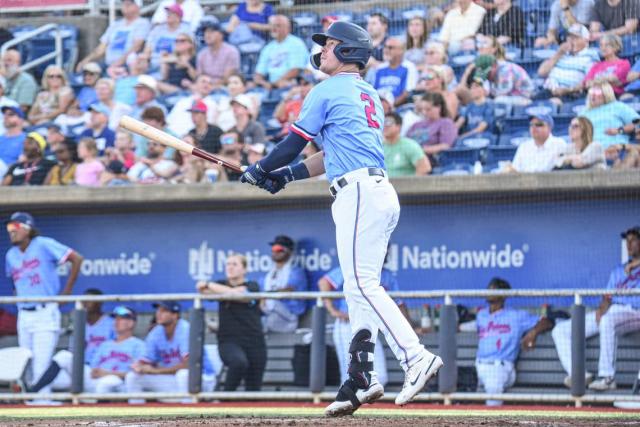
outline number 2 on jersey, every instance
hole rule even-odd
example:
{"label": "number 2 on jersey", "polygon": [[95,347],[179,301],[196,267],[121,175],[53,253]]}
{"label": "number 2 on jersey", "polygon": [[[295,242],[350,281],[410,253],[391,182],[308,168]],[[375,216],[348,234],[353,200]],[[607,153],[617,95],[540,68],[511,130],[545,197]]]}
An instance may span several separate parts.
{"label": "number 2 on jersey", "polygon": [[373,116],[375,116],[376,112],[374,102],[370,95],[366,93],[362,92],[361,95],[361,100],[369,105],[365,105],[365,113],[367,120],[368,126],[376,129],[380,129],[380,125]]}

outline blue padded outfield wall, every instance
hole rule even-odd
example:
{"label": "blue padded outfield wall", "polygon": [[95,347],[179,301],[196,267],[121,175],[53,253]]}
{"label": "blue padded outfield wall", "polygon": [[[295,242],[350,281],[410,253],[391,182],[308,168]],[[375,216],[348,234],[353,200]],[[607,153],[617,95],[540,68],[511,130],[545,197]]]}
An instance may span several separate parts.
{"label": "blue padded outfield wall", "polygon": [[[605,288],[609,272],[623,258],[623,245],[618,233],[630,226],[640,224],[640,211],[636,200],[610,200],[545,203],[453,205],[404,205],[397,230],[393,233],[389,268],[395,269],[401,290],[466,289],[484,289],[492,276],[505,277],[516,288]],[[51,236],[76,249],[85,256],[82,272],[74,293],[80,293],[89,287],[99,287],[106,293],[162,293],[193,292],[195,280],[223,278],[224,258],[228,251],[238,251],[249,255],[251,278],[258,279],[270,266],[270,241],[276,234],[288,234],[299,242],[298,257],[309,272],[313,286],[323,273],[337,265],[333,222],[328,208],[309,209],[173,212],[62,216],[36,216],[36,222],[43,235]],[[3,274],[0,290],[4,296],[12,293],[11,284]],[[0,246],[4,254],[9,245],[7,233],[1,233]]]}

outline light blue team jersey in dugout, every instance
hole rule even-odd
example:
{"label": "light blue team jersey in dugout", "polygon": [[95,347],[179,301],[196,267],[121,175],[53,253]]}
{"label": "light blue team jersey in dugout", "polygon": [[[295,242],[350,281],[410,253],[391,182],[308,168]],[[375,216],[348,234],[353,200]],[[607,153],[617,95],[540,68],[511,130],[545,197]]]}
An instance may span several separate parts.
{"label": "light blue team jersey in dugout", "polygon": [[313,140],[316,136],[321,135],[325,167],[327,177],[330,181],[349,172],[366,167],[384,168],[383,135],[384,114],[381,102],[376,90],[356,73],[340,73],[316,85],[305,98],[298,120],[291,126],[291,130],[307,140]]}
{"label": "light blue team jersey in dugout", "polygon": [[93,368],[100,368],[112,372],[129,372],[133,363],[141,358],[145,352],[145,343],[140,339],[132,336],[125,340],[120,342],[113,340],[108,340],[100,345],[93,356],[90,365]]}
{"label": "light blue team jersey in dugout", "polygon": [[489,308],[484,308],[478,311],[476,319],[476,323],[479,341],[478,342],[477,358],[492,361],[504,361],[515,362],[519,354],[520,340],[526,332],[535,326],[539,319],[539,317],[524,310],[519,310],[505,307],[493,313],[489,313]]}

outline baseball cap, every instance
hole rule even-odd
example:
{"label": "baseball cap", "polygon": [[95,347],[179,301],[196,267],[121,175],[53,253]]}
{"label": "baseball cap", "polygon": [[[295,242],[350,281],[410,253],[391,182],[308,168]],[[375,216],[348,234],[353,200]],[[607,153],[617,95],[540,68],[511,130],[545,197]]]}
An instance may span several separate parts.
{"label": "baseball cap", "polygon": [[475,60],[475,71],[474,75],[478,76],[484,80],[487,80],[490,72],[493,66],[496,62],[495,56],[486,54],[478,56]]}
{"label": "baseball cap", "polygon": [[166,12],[170,12],[176,14],[181,20],[183,17],[183,11],[182,7],[178,4],[177,3],[170,6],[165,7]]}
{"label": "baseball cap", "polygon": [[276,246],[280,246],[281,248],[285,248],[291,251],[293,251],[295,244],[293,240],[289,237],[285,235],[277,235],[273,241],[269,243],[272,247]]}
{"label": "baseball cap", "polygon": [[111,160],[106,167],[106,170],[113,173],[118,174],[122,174],[127,172],[127,168],[125,166],[121,161],[117,160]]}
{"label": "baseball cap", "polygon": [[109,116],[110,115],[110,111],[108,107],[105,104],[101,103],[94,103],[89,106],[89,110]]}
{"label": "baseball cap", "polygon": [[26,212],[14,212],[10,217],[5,223],[10,223],[14,222],[18,223],[34,228],[35,226],[35,222],[32,215]]}
{"label": "baseball cap", "polygon": [[200,28],[204,31],[208,29],[215,31],[219,31],[223,33],[224,33],[224,31],[222,27],[218,21],[216,20],[208,20],[201,22]]}
{"label": "baseball cap", "polygon": [[3,114],[7,111],[11,111],[18,116],[24,120],[25,116],[23,110],[18,106],[3,106],[0,110]]}
{"label": "baseball cap", "polygon": [[128,307],[124,306],[116,306],[110,316],[110,317],[114,317],[112,318],[119,317],[126,318],[136,320],[137,316],[136,312],[132,309]]}
{"label": "baseball cap", "polygon": [[143,74],[138,76],[137,82],[134,88],[140,88],[144,87],[149,89],[152,90],[156,95],[157,93],[157,82],[155,78],[149,75]]}
{"label": "baseball cap", "polygon": [[191,112],[207,113],[208,109],[207,105],[201,100],[199,100],[193,102],[191,108],[186,111]]}
{"label": "baseball cap", "polygon": [[248,110],[249,110],[250,112],[254,105],[249,95],[243,94],[239,94],[231,100],[231,103],[236,103],[244,107]]}
{"label": "baseball cap", "polygon": [[181,307],[179,303],[176,301],[166,300],[164,301],[160,301],[153,304],[152,306],[157,309],[157,308],[161,307],[165,308],[170,311],[175,313],[179,313],[181,311]]}
{"label": "baseball cap", "polygon": [[553,117],[549,114],[540,112],[541,113],[536,113],[528,115],[531,119],[535,118],[547,124],[550,128],[551,129],[553,129],[554,125],[554,121]]}
{"label": "baseball cap", "polygon": [[572,35],[586,39],[590,39],[590,33],[588,29],[583,25],[578,23],[575,23],[571,25],[567,31],[568,35]]}
{"label": "baseball cap", "polygon": [[27,134],[27,138],[33,139],[33,140],[37,142],[39,146],[41,151],[44,151],[47,145],[46,139],[39,133],[37,132],[31,132]]}
{"label": "baseball cap", "polygon": [[96,74],[100,74],[102,73],[102,69],[98,63],[94,62],[89,62],[83,66],[82,70],[85,71]]}
{"label": "baseball cap", "polygon": [[622,238],[625,239],[630,235],[634,235],[640,238],[640,226],[634,226],[622,232],[621,235]]}

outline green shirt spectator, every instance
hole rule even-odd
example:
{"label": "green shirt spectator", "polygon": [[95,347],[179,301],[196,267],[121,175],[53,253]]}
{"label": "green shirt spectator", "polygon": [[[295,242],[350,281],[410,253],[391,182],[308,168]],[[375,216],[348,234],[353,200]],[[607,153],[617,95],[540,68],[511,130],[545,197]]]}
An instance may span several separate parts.
{"label": "green shirt spectator", "polygon": [[6,82],[5,95],[19,104],[24,110],[32,105],[37,95],[37,85],[32,75],[26,72],[19,70],[21,63],[21,58],[20,53],[16,50],[7,50],[2,57],[2,61],[5,71]]}
{"label": "green shirt spectator", "polygon": [[425,175],[431,172],[431,165],[421,146],[415,141],[409,138],[404,138],[400,137],[400,133],[402,125],[402,118],[396,113],[392,112],[385,115],[384,132],[384,143],[383,143],[385,163],[389,177],[414,176],[418,176]]}

